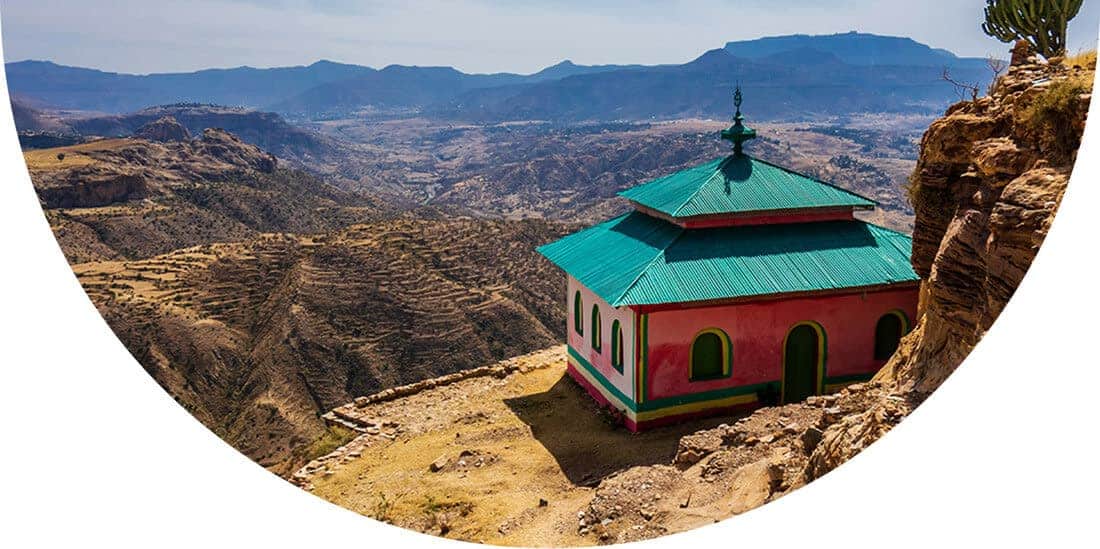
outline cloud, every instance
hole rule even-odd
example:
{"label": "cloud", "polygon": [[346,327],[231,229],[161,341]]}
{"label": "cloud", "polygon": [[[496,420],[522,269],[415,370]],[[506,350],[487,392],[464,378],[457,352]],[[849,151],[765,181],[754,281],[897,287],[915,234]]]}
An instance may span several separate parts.
{"label": "cloud", "polygon": [[[381,67],[389,64],[450,65],[470,72],[531,72],[567,57],[579,63],[680,63],[732,40],[779,34],[862,31],[905,36],[964,55],[1004,54],[1008,47],[983,35],[978,27],[983,3],[931,0],[922,3],[863,0],[820,1],[646,0],[462,0],[429,2],[328,0],[121,0],[105,3],[82,0],[5,1],[1,10],[5,55],[9,60],[35,58],[125,72],[160,72],[243,65],[262,66],[305,64],[324,58]],[[1095,44],[1099,8],[1089,3],[1071,29],[1071,50]]]}

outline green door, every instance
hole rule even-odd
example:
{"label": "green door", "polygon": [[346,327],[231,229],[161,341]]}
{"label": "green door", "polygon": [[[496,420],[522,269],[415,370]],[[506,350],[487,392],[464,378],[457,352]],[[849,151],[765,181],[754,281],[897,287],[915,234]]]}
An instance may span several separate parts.
{"label": "green door", "polygon": [[817,330],[808,325],[801,325],[796,327],[789,333],[786,344],[785,355],[783,393],[783,402],[788,403],[798,402],[817,393],[819,357],[819,336]]}

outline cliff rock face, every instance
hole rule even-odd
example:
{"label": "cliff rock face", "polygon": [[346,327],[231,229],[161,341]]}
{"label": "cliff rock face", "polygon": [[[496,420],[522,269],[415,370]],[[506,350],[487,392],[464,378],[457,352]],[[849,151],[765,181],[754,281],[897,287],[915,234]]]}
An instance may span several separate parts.
{"label": "cliff rock face", "polygon": [[151,141],[166,142],[176,142],[189,140],[191,136],[189,131],[172,116],[165,116],[153,121],[145,124],[134,133],[134,137]]}
{"label": "cliff rock face", "polygon": [[920,157],[911,181],[911,196],[916,213],[912,264],[923,279],[920,322],[888,364],[864,390],[882,394],[869,408],[828,428],[805,469],[807,480],[819,477],[878,439],[944,381],[967,356],[1006,305],[1026,273],[1046,235],[1066,187],[1085,125],[1096,61],[1084,67],[1057,60],[1043,65],[1030,58],[1012,67],[994,85],[988,97],[953,105],[943,117],[932,124],[922,140]]}

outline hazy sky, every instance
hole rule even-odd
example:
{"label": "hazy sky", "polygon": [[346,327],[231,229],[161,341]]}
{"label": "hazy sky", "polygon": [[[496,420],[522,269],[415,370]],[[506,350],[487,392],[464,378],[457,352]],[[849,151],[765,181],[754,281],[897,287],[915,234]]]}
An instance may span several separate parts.
{"label": "hazy sky", "polygon": [[[619,63],[682,63],[731,40],[790,33],[822,34],[854,30],[905,36],[967,56],[1006,55],[1007,46],[985,36],[979,28],[984,0],[741,0],[544,0],[365,1],[343,0],[0,0],[5,60],[46,59],[66,64],[137,73],[193,70],[210,67],[296,65],[326,59],[379,67],[394,63],[413,65],[451,65],[468,72],[532,72],[566,58],[582,64]],[[1095,47],[1100,0],[1088,0],[1070,29],[1070,51]]]}

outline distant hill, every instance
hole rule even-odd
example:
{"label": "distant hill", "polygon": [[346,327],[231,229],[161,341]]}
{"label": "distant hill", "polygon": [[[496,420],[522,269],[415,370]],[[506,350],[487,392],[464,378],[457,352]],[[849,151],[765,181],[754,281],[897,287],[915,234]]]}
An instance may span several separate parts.
{"label": "distant hill", "polygon": [[753,99],[753,116],[759,119],[803,118],[861,112],[938,112],[955,99],[954,89],[940,78],[942,68],[950,67],[957,80],[983,83],[992,78],[982,59],[969,59],[904,38],[852,33],[826,36],[793,35],[730,43],[683,65],[578,65],[568,60],[529,75],[507,74],[467,74],[450,67],[390,66],[380,69],[322,61],[306,67],[259,69],[245,67],[173,74],[125,75],[32,61],[7,64],[11,90],[61,108],[119,113],[165,103],[194,102],[238,105],[277,112],[296,120],[317,120],[359,116],[387,118],[429,115],[458,120],[487,121],[542,119],[560,121],[665,119],[685,116],[728,117],[730,89],[741,81]]}
{"label": "distant hill", "polygon": [[274,103],[313,87],[329,82],[350,79],[376,71],[372,68],[324,61],[305,66],[262,69],[247,67],[205,70],[187,73],[170,73],[143,75],[122,74],[59,65],[46,61],[22,61],[5,64],[9,88],[14,93],[22,94],[61,108],[118,113],[134,111],[153,105],[186,102],[212,103],[237,106],[260,107]]}
{"label": "distant hill", "polygon": [[52,62],[29,60],[5,64],[10,91],[59,108],[117,114],[140,110],[151,105],[182,103],[208,103],[261,109],[277,105],[281,112],[325,112],[329,105],[361,104],[394,107],[414,107],[451,97],[462,91],[474,88],[543,81],[569,76],[617,69],[614,65],[586,67],[566,61],[530,75],[509,74],[466,74],[449,67],[415,67],[392,65],[380,70],[363,66],[322,61],[306,66],[267,68],[242,67],[181,73],[165,73],[142,75],[124,74],[60,65]]}
{"label": "distant hill", "polygon": [[133,135],[142,126],[166,116],[173,117],[193,135],[201,135],[206,128],[220,128],[231,132],[243,141],[272,153],[281,158],[304,163],[326,158],[336,153],[340,145],[331,139],[289,124],[278,114],[235,107],[186,103],[151,107],[127,114],[70,119],[67,124],[80,134],[92,136],[115,137],[127,137]]}
{"label": "distant hill", "polygon": [[[507,95],[497,90],[472,90],[461,95],[448,106],[440,106],[438,115],[481,121],[540,119],[557,121],[670,119],[688,117],[727,118],[730,114],[732,88],[740,82],[745,89],[747,110],[755,120],[788,120],[866,112],[914,113],[929,114],[938,112],[957,99],[952,86],[941,80],[942,66],[864,65],[848,64],[833,53],[801,49],[775,53],[756,59],[735,56],[725,49],[715,49],[684,65],[625,69],[571,77],[512,89]],[[992,76],[985,68],[963,65],[951,70],[958,80],[984,82]]]}
{"label": "distant hill", "polygon": [[891,65],[935,67],[958,66],[983,67],[986,60],[978,58],[961,58],[946,50],[933,48],[905,37],[895,37],[853,32],[829,35],[793,35],[762,38],[751,40],[728,42],[724,49],[735,56],[751,59],[761,59],[798,51],[814,51],[832,55],[844,63],[856,65]]}

